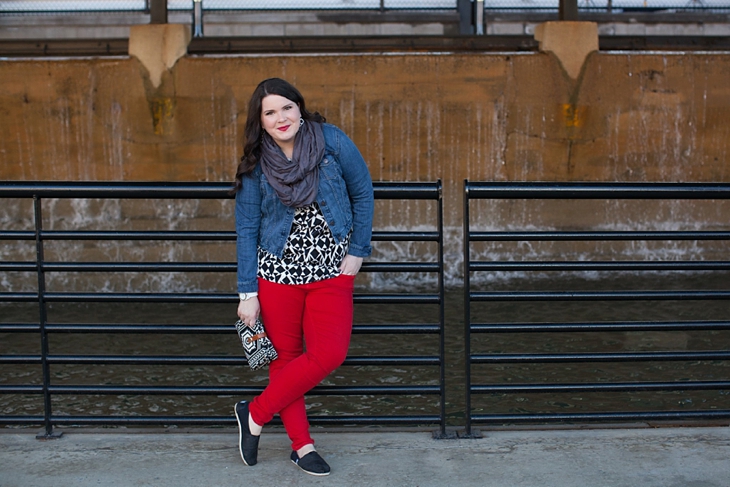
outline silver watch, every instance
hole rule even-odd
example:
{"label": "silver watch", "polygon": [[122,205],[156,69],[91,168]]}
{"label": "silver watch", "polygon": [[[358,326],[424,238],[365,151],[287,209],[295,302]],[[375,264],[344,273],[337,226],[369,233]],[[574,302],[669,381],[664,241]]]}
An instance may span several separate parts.
{"label": "silver watch", "polygon": [[246,301],[254,297],[258,297],[258,293],[256,292],[252,292],[250,293],[239,293],[239,297],[241,301]]}

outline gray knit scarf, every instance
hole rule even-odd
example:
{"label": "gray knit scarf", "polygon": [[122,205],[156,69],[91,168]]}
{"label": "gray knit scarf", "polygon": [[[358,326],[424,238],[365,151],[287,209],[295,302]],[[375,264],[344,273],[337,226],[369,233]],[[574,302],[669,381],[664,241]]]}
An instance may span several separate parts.
{"label": "gray knit scarf", "polygon": [[291,207],[297,207],[309,205],[315,200],[318,188],[319,178],[319,164],[325,154],[325,142],[321,123],[306,121],[300,127],[296,135],[291,162],[287,159],[283,152],[271,137],[265,131],[262,140],[262,146],[261,159],[262,169],[269,182],[284,205]]}

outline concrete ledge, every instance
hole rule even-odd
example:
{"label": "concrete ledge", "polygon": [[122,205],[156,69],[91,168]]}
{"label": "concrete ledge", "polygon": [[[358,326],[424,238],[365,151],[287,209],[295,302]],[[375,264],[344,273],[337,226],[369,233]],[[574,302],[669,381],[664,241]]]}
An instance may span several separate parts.
{"label": "concrete ledge", "polygon": [[573,79],[577,78],[588,54],[599,49],[597,24],[592,22],[557,21],[540,24],[535,28],[535,38],[539,43],[539,51],[549,51],[554,53],[558,58],[569,76]]}
{"label": "concrete ledge", "polygon": [[191,31],[189,26],[178,24],[150,24],[130,27],[129,55],[137,58],[148,70],[154,88],[160,85],[163,71],[172,69],[178,59],[187,54],[187,47],[191,39]]}

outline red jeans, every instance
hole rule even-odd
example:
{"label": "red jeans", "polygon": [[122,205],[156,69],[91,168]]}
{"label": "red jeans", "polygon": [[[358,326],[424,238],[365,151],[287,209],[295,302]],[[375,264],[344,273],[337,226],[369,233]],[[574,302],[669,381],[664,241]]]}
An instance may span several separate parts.
{"label": "red jeans", "polygon": [[267,424],[278,412],[292,443],[294,451],[308,444],[314,443],[309,433],[309,424],[306,414],[304,395],[342,364],[346,357],[352,329],[354,276],[341,275],[334,278],[303,285],[285,285],[259,279],[259,300],[261,307],[261,315],[268,335],[279,357],[269,365],[269,386],[250,403],[250,412],[253,419],[259,425]]}

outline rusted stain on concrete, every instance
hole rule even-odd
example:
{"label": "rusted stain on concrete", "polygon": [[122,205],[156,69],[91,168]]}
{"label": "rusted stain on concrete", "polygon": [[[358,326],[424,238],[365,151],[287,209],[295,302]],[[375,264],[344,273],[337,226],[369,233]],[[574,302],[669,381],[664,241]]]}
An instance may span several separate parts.
{"label": "rusted stain on concrete", "polygon": [[580,76],[576,81],[565,76],[554,55],[528,54],[423,54],[295,56],[182,57],[171,71],[163,72],[159,87],[152,86],[133,59],[5,60],[0,71],[0,175],[3,179],[106,180],[230,180],[240,156],[246,103],[255,85],[263,78],[280,75],[294,82],[307,97],[308,104],[350,134],[364,153],[376,180],[429,180],[440,178],[457,186],[465,176],[472,180],[512,180],[727,181],[730,177],[726,163],[730,141],[730,57],[726,54],[591,53]]}
{"label": "rusted stain on concrete", "polygon": [[[0,68],[0,179],[19,180],[231,181],[240,156],[247,101],[259,80],[278,75],[294,82],[307,98],[308,108],[322,112],[329,121],[342,127],[360,147],[375,180],[443,181],[448,256],[458,256],[463,179],[497,181],[730,181],[730,83],[730,55],[719,53],[591,53],[587,58],[577,79],[566,76],[557,58],[549,53],[474,54],[380,54],[204,57],[184,57],[162,75],[156,88],[136,59],[3,60]],[[484,208],[474,216],[486,228],[570,227],[601,217],[600,228],[622,228],[661,218],[677,228],[694,228],[698,221],[711,226],[726,219],[727,205],[679,204],[637,212],[635,203],[603,202],[595,205],[581,204],[581,213],[547,204],[529,209],[514,203]],[[376,217],[379,228],[403,226],[404,221],[423,222],[428,211],[415,205],[388,202]],[[589,258],[623,252],[609,244],[604,248],[565,245],[545,249],[534,258],[550,258],[551,251]],[[46,216],[55,226],[85,219],[84,209],[58,206]],[[118,219],[148,225],[141,207]],[[173,207],[149,218],[171,223],[180,207]],[[413,247],[397,249],[388,258],[396,261],[422,249]],[[649,245],[641,251],[652,259],[656,250]],[[708,247],[701,256],[711,259],[715,250]],[[452,261],[453,275],[458,274],[458,262]],[[167,249],[147,250],[149,257]],[[192,213],[190,219],[208,221]],[[118,253],[117,245],[106,250]]]}

